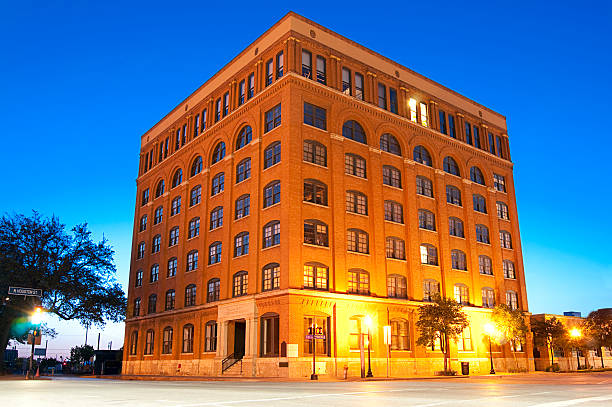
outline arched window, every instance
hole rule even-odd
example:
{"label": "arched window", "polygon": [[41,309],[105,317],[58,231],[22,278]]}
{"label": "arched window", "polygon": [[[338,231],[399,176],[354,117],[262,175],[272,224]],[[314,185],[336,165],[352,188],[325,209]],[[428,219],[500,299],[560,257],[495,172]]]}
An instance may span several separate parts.
{"label": "arched window", "polygon": [[263,193],[264,197],[263,207],[265,208],[273,205],[279,203],[281,198],[280,191],[281,186],[280,181],[272,181],[264,187]]}
{"label": "arched window", "polygon": [[173,216],[179,214],[181,209],[181,196],[178,196],[174,198],[171,203],[171,214],[169,215]]}
{"label": "arched window", "polygon": [[138,331],[134,331],[131,333],[130,342],[130,355],[135,355],[137,354],[138,338]]}
{"label": "arched window", "polygon": [[451,185],[447,185],[446,187],[446,191],[447,203],[449,203],[455,205],[462,206],[461,193],[461,191],[456,187]]}
{"label": "arched window", "polygon": [[479,255],[479,270],[480,274],[487,275],[493,275],[492,266],[492,262],[490,258],[488,256],[484,255]]}
{"label": "arched window", "polygon": [[264,170],[280,162],[281,160],[281,143],[277,141],[270,144],[264,151]]}
{"label": "arched window", "polygon": [[430,244],[420,244],[420,251],[421,263],[424,264],[434,265],[438,265],[438,260],[437,251],[436,247]]}
{"label": "arched window", "polygon": [[187,254],[186,271],[188,272],[196,270],[198,267],[198,251],[196,250],[192,250]]}
{"label": "arched window", "polygon": [[191,190],[190,195],[190,206],[193,206],[200,203],[201,201],[201,187],[202,186],[198,185]]}
{"label": "arched window", "polygon": [[243,296],[247,294],[248,284],[248,273],[245,271],[240,271],[235,273],[233,277],[233,297]]}
{"label": "arched window", "polygon": [[235,204],[235,219],[239,219],[248,216],[250,213],[250,194],[245,194],[236,199]]}
{"label": "arched window", "polygon": [[179,240],[179,227],[177,226],[171,229],[169,234],[169,238],[168,245],[170,247],[177,245]]}
{"label": "arched window", "polygon": [[155,236],[152,241],[152,253],[157,253],[160,251],[161,247],[161,234],[160,236],[159,234]]}
{"label": "arched window", "polygon": [[209,230],[213,230],[223,226],[223,208],[222,206],[218,206],[212,210],[210,215]]}
{"label": "arched window", "polygon": [[216,321],[208,321],[205,325],[205,335],[204,352],[215,352],[217,349],[217,325]]}
{"label": "arched window", "polygon": [[489,287],[484,287],[481,289],[482,299],[482,306],[488,308],[494,308],[495,306],[495,293],[493,289]]}
{"label": "arched window", "polygon": [[487,212],[486,206],[486,202],[485,198],[481,195],[477,194],[473,194],[473,203],[474,211],[480,212],[486,214]]}
{"label": "arched window", "polygon": [[145,344],[144,354],[147,355],[152,355],[154,351],[154,332],[152,329],[148,329],[146,333]]}
{"label": "arched window", "polygon": [[453,269],[466,271],[467,269],[466,254],[462,251],[457,249],[453,249],[451,252],[451,259],[452,267]]}
{"label": "arched window", "polygon": [[401,204],[397,202],[389,200],[384,201],[384,216],[385,220],[398,223],[403,223],[403,208]]}
{"label": "arched window", "polygon": [[304,288],[307,288],[319,290],[328,290],[328,277],[329,271],[328,267],[320,263],[306,263],[304,266]]}
{"label": "arched window", "polygon": [[396,155],[401,156],[401,148],[399,143],[395,137],[388,133],[386,133],[381,136],[380,141],[380,147],[382,151],[388,152]]}
{"label": "arched window", "polygon": [[353,120],[349,120],[343,124],[342,133],[343,137],[365,144],[367,144],[366,136],[365,132],[363,128],[360,124]]}
{"label": "arched window", "polygon": [[235,149],[236,151],[242,148],[251,142],[252,138],[252,131],[251,127],[247,125],[247,126],[243,127],[239,133],[236,142]]}
{"label": "arched window", "polygon": [[367,196],[359,191],[346,191],[346,211],[349,212],[364,215],[368,215],[367,202]]}
{"label": "arched window", "polygon": [[503,230],[499,232],[500,236],[500,244],[502,248],[511,249],[512,249],[512,241],[510,233],[504,230]]}
{"label": "arched window", "polygon": [[422,176],[417,176],[416,179],[416,190],[417,194],[433,198],[433,186],[432,182],[429,178]]}
{"label": "arched window", "polygon": [[413,158],[416,162],[432,167],[432,161],[431,156],[427,149],[424,147],[420,145],[419,145],[414,148],[413,153]]}
{"label": "arched window", "polygon": [[218,241],[217,242],[213,242],[209,247],[209,255],[208,264],[210,265],[219,263],[221,261],[222,249],[222,243]]}
{"label": "arched window", "polygon": [[490,244],[489,233],[488,227],[484,225],[480,224],[476,224],[476,240],[481,243]]}
{"label": "arched window", "polygon": [[474,166],[470,168],[470,180],[474,182],[481,185],[485,185],[485,182],[484,177],[482,172],[478,167]]}
{"label": "arched window", "polygon": [[405,241],[397,237],[386,237],[386,257],[389,258],[396,259],[405,260]]}
{"label": "arched window", "polygon": [[383,165],[383,184],[397,188],[402,188],[401,179],[401,172],[397,168],[387,165]]}
{"label": "arched window", "polygon": [[198,174],[202,171],[203,165],[203,161],[201,157],[202,156],[197,156],[193,162],[191,166],[190,175],[192,177]]}
{"label": "arched window", "polygon": [[403,319],[393,319],[390,321],[391,325],[391,350],[401,351],[405,351],[410,350],[409,341],[409,337],[408,322]]}
{"label": "arched window", "polygon": [[234,257],[237,257],[245,255],[249,253],[249,232],[242,232],[237,234],[234,238]]}
{"label": "arched window", "polygon": [[369,273],[362,269],[352,269],[348,271],[348,284],[347,291],[348,293],[357,294],[368,295],[370,294],[369,285]]}
{"label": "arched window", "polygon": [[304,185],[303,198],[304,202],[308,202],[316,204],[321,205],[327,206],[327,185],[318,180],[312,179],[304,179]]}
{"label": "arched window", "polygon": [[262,274],[262,291],[268,291],[278,289],[280,288],[280,265],[277,263],[269,263],[263,267]]}
{"label": "arched window", "polygon": [[219,300],[220,298],[220,279],[218,278],[214,278],[210,280],[209,279],[207,286],[207,302],[214,302]]}
{"label": "arched window", "polygon": [[177,269],[177,258],[175,257],[173,257],[168,260],[167,276],[168,278],[173,277],[176,275]]}
{"label": "arched window", "polygon": [[214,196],[224,191],[224,173],[222,172],[214,176],[212,180],[211,187],[211,196]]}
{"label": "arched window", "polygon": [[200,219],[201,218],[197,217],[190,220],[189,223],[188,238],[190,239],[199,236],[200,226]]}
{"label": "arched window", "polygon": [[216,163],[220,161],[225,157],[226,151],[225,142],[221,141],[214,147],[211,163],[211,165]]}
{"label": "arched window", "polygon": [[454,285],[454,297],[457,302],[462,305],[469,305],[469,292],[468,287],[464,284],[459,283]]}
{"label": "arched window", "polygon": [[250,158],[246,158],[241,161],[240,161],[236,167],[236,183],[239,183],[251,177],[251,160]]}
{"label": "arched window", "polygon": [[356,154],[347,153],[345,156],[345,174],[356,176],[362,178],[367,178],[366,165],[366,160],[362,157]]}
{"label": "arched window", "polygon": [[393,298],[407,298],[407,286],[406,277],[399,275],[396,274],[387,276],[387,292],[388,297]]}
{"label": "arched window", "polygon": [[194,306],[196,305],[196,285],[194,284],[190,284],[186,286],[185,291],[185,307]]}
{"label": "arched window", "polygon": [[361,253],[365,254],[369,253],[369,241],[367,232],[360,229],[347,229],[347,250],[353,252]]}
{"label": "arched window", "polygon": [[182,174],[182,169],[178,168],[175,172],[172,179],[172,188],[174,188],[181,184],[182,182],[183,172]]}
{"label": "arched window", "polygon": [[423,209],[419,209],[418,212],[419,224],[419,228],[434,231],[436,230],[435,223],[435,216],[431,211]]}
{"label": "arched window", "polygon": [[518,303],[518,296],[516,292],[511,290],[510,290],[506,292],[506,305],[512,309],[513,310],[515,310],[519,308]]}
{"label": "arched window", "polygon": [[141,259],[144,257],[145,253],[145,242],[141,242],[138,244],[137,259]]}
{"label": "arched window", "polygon": [[165,310],[171,310],[175,308],[175,290],[173,289],[169,289],[171,290],[166,291],[165,302]]}
{"label": "arched window", "polygon": [[156,208],[154,214],[154,225],[156,225],[162,222],[163,218],[163,208],[164,207],[160,206]]}
{"label": "arched window", "polygon": [[502,267],[503,265],[504,278],[511,279],[516,279],[515,267],[513,262],[509,260],[503,260]]}
{"label": "arched window", "polygon": [[163,195],[165,190],[165,185],[164,180],[160,180],[157,185],[156,189],[155,198],[157,198]]}
{"label": "arched window", "polygon": [[509,220],[509,215],[508,206],[503,202],[497,201],[496,204],[497,215],[499,219],[505,220]]}
{"label": "arched window", "polygon": [[304,221],[304,243],[309,244],[328,247],[328,228],[326,224],[318,220],[312,219],[308,219]]}
{"label": "arched window", "polygon": [[145,213],[140,219],[139,228],[139,232],[145,231],[147,227],[147,216]]}
{"label": "arched window", "polygon": [[464,238],[464,226],[462,220],[458,218],[454,217],[449,217],[449,235]]}
{"label": "arched window", "polygon": [[156,263],[151,266],[150,275],[150,283],[153,283],[158,281],[159,277],[159,265]]}
{"label": "arched window", "polygon": [[443,163],[443,170],[448,173],[453,175],[460,176],[460,172],[459,167],[455,160],[452,157],[448,156],[444,158]]}
{"label": "arched window", "polygon": [[148,314],[152,314],[156,312],[156,308],[157,296],[156,294],[151,294],[148,298],[148,305],[147,312]]}
{"label": "arched window", "polygon": [[194,326],[191,324],[186,324],[183,328],[183,340],[182,353],[192,353],[193,351],[194,333]]}
{"label": "arched window", "polygon": [[162,353],[163,354],[170,354],[172,353],[173,331],[172,327],[168,327],[170,326],[164,328],[163,332]]}
{"label": "arched window", "polygon": [[280,244],[280,222],[276,220],[267,223],[263,229],[263,247],[265,248],[273,246]]}
{"label": "arched window", "polygon": [[437,295],[440,295],[440,285],[438,281],[430,279],[423,280],[423,297],[424,301],[433,301]]}
{"label": "arched window", "polygon": [[316,141],[310,140],[305,140],[303,146],[303,161],[308,162],[325,167],[327,167],[327,148],[322,144]]}

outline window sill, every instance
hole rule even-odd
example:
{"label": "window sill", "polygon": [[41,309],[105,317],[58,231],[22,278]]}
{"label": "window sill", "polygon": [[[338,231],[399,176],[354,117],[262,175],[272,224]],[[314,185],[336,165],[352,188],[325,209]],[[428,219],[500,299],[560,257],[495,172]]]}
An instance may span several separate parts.
{"label": "window sill", "polygon": [[277,206],[280,206],[280,201],[278,202],[273,204],[266,207],[262,208],[262,211],[267,210],[271,208],[273,208]]}
{"label": "window sill", "polygon": [[272,245],[272,246],[264,247],[260,250],[263,251],[264,251],[275,248],[280,247],[280,242],[279,244]]}
{"label": "window sill", "polygon": [[314,203],[314,202],[305,201],[301,201],[305,204],[311,205],[316,207],[325,208],[329,208],[329,206],[327,205]]}
{"label": "window sill", "polygon": [[365,256],[369,257],[370,255],[370,253],[364,253],[355,251],[347,250],[347,254],[351,254]]}
{"label": "window sill", "polygon": [[503,278],[506,280],[515,281],[517,280],[515,276],[515,278],[505,277]]}
{"label": "window sill", "polygon": [[453,268],[451,268],[452,271],[464,273],[468,273],[468,270],[459,269]]}
{"label": "window sill", "polygon": [[212,232],[222,228],[223,226],[224,225],[219,225],[221,226],[218,226],[214,228],[209,229],[209,232]]}
{"label": "window sill", "polygon": [[465,236],[460,236],[449,234],[449,236],[455,238],[460,239],[465,241]]}
{"label": "window sill", "polygon": [[491,245],[489,241],[489,243],[480,241],[477,240],[476,243],[483,245],[488,246],[490,247]]}
{"label": "window sill", "polygon": [[213,198],[221,195],[225,192],[224,191],[225,190],[220,191],[213,195],[212,193],[210,196],[210,198]]}
{"label": "window sill", "polygon": [[240,181],[238,181],[235,183],[235,187],[236,186],[240,185],[251,179],[250,175],[249,177],[246,178]]}
{"label": "window sill", "polygon": [[[265,129],[263,134],[265,135],[269,134],[275,130],[279,128],[282,128],[282,123],[272,128],[267,130],[267,132]],[[264,121],[264,125],[265,127],[265,123]]]}
{"label": "window sill", "polygon": [[233,258],[234,259],[239,259],[243,258],[249,254],[250,253],[244,253],[246,254],[236,255],[238,256],[234,255]]}
{"label": "window sill", "polygon": [[494,275],[492,274],[483,273],[479,273],[481,276],[494,277]]}
{"label": "window sill", "polygon": [[463,209],[463,206],[460,204],[458,204],[446,201],[448,202],[446,203],[452,207]]}
{"label": "window sill", "polygon": [[330,249],[329,246],[325,246],[313,244],[303,242],[303,246],[305,246],[315,248],[327,249],[328,250]]}
{"label": "window sill", "polygon": [[302,160],[303,163],[308,164],[319,168],[326,169],[327,171],[328,167],[323,165],[314,163],[309,161]]}
{"label": "window sill", "polygon": [[[279,161],[271,165],[270,166],[263,169],[262,172],[263,174],[263,172],[273,168],[281,164],[281,161]],[[265,166],[265,163],[264,164]]]}
{"label": "window sill", "polygon": [[188,209],[191,209],[196,207],[200,205],[201,203],[201,199],[200,201],[194,204],[189,206]]}
{"label": "window sill", "polygon": [[344,211],[348,214],[350,214],[362,217],[368,218],[368,215],[366,214],[362,214],[354,212],[348,211]]}
{"label": "window sill", "polygon": [[247,218],[251,215],[249,214],[250,215],[246,215],[236,219],[234,219],[234,222],[237,222]]}
{"label": "window sill", "polygon": [[345,175],[351,177],[351,178],[355,178],[363,181],[368,181],[367,177],[362,177],[357,175],[351,174],[349,174],[345,172]]}
{"label": "window sill", "polygon": [[398,258],[386,257],[387,260],[397,261],[400,262],[405,263],[408,261],[405,258],[403,259]]}
{"label": "window sill", "polygon": [[387,223],[398,225],[403,225],[401,226],[406,225],[402,222],[398,222],[390,220],[385,219],[384,222]]}
{"label": "window sill", "polygon": [[424,228],[419,227],[419,230],[422,231],[434,233],[437,233],[437,231],[435,230]]}
{"label": "window sill", "polygon": [[386,184],[383,183],[383,187],[386,187],[391,189],[394,190],[402,192],[403,190],[403,188],[402,187],[398,187]]}
{"label": "window sill", "polygon": [[302,125],[308,128],[320,131],[325,133],[329,133],[330,132],[326,129],[323,129],[316,126],[312,125],[302,122]]}

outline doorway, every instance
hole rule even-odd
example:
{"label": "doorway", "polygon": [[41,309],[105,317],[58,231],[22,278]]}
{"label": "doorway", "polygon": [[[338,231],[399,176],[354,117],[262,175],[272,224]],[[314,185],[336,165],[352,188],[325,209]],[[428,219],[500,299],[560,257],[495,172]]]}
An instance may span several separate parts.
{"label": "doorway", "polygon": [[246,322],[242,321],[235,321],[234,326],[234,353],[236,358],[242,358],[245,353],[245,342]]}

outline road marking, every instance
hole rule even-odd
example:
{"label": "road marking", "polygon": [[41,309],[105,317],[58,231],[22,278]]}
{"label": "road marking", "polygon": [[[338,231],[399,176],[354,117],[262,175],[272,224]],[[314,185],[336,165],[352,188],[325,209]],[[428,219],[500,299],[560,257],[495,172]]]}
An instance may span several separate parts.
{"label": "road marking", "polygon": [[432,407],[451,403],[455,404],[459,403],[481,401],[503,399],[508,398],[512,398],[538,395],[552,393],[547,391],[545,392],[541,392],[526,394],[520,394],[500,396],[493,396],[485,397],[474,399],[470,399],[456,400],[456,399],[424,404],[415,405],[411,407]]}
{"label": "road marking", "polygon": [[594,401],[603,401],[612,400],[612,395],[608,396],[602,396],[590,397],[575,399],[544,403],[531,405],[530,407],[564,407]]}

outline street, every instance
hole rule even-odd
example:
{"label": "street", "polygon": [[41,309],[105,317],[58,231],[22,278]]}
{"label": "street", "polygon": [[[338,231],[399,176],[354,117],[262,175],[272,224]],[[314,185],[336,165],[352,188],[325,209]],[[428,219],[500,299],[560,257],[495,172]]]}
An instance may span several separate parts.
{"label": "street", "polygon": [[506,376],[397,381],[349,382],[314,382],[234,381],[136,381],[66,378],[30,381],[18,380],[0,380],[0,406],[40,405],[49,406],[160,406],[169,407],[236,406],[398,406],[423,407],[466,405],[471,406],[529,406],[533,407],[602,406],[612,406],[612,372],[585,374],[541,374]]}

